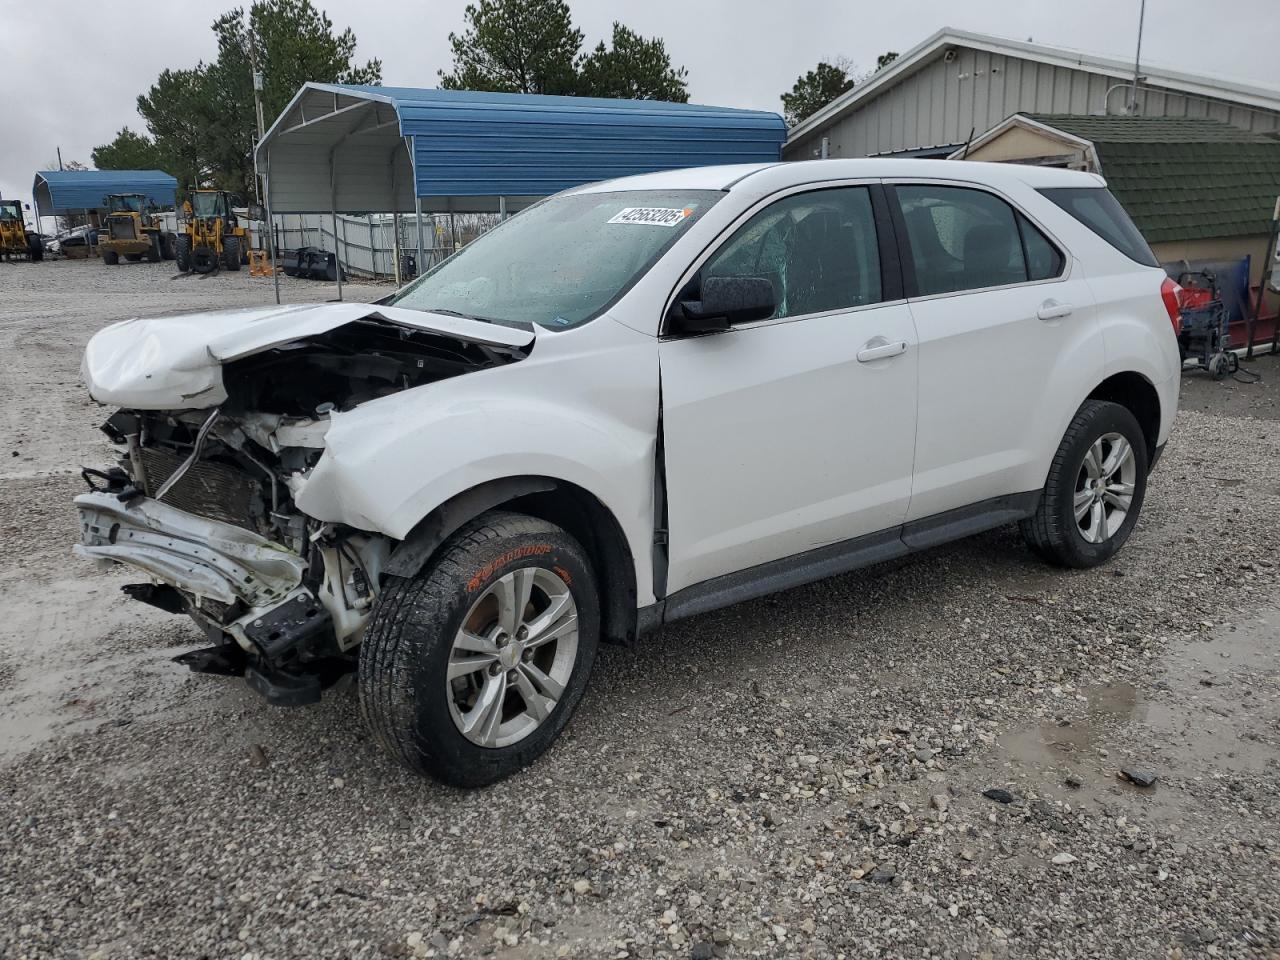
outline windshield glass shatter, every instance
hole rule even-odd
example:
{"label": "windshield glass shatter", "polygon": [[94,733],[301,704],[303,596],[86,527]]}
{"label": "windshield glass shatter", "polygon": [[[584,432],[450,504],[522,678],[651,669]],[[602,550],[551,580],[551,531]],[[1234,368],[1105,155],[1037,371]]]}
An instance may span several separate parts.
{"label": "windshield glass shatter", "polygon": [[434,268],[391,300],[395,306],[467,317],[527,329],[536,324],[556,329],[576,326],[596,317],[628,290],[690,226],[724,195],[718,191],[621,191],[557,196],[520,213]]}

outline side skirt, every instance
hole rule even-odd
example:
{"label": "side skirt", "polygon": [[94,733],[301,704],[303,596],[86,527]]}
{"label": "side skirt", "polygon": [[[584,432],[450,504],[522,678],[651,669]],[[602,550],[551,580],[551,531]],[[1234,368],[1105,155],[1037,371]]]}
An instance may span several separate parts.
{"label": "side skirt", "polygon": [[1024,519],[1035,513],[1042,492],[1037,491],[994,498],[882,531],[749,568],[686,587],[656,604],[639,611],[638,632],[655,629],[665,623],[697,615],[930,548]]}

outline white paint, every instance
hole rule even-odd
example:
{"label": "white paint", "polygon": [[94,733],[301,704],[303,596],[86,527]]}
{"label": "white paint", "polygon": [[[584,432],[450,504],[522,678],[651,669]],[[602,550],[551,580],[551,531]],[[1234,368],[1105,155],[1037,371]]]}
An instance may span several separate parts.
{"label": "white paint", "polygon": [[[764,321],[723,334],[661,342],[671,558],[668,585],[671,592],[710,578],[900,524],[910,501],[916,422],[918,358],[916,328],[904,302],[795,320]],[[908,345],[902,356],[859,363],[856,355],[877,338]]]}
{"label": "white paint", "polygon": [[356,303],[331,303],[316,305],[291,305],[189,314],[172,317],[125,320],[106,327],[89,341],[81,370],[92,397],[100,403],[138,409],[196,409],[221,404],[227,397],[222,381],[220,365],[306,336],[321,334],[357,320],[372,318],[415,329],[432,331],[490,345],[523,347],[533,342],[533,333],[487,323],[402,308]]}

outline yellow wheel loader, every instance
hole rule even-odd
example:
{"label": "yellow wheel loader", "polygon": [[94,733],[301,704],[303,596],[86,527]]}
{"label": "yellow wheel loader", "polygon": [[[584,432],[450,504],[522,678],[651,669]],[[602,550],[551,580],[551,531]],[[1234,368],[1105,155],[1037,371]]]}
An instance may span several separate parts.
{"label": "yellow wheel loader", "polygon": [[220,267],[230,271],[238,271],[243,263],[248,263],[249,236],[233,211],[233,197],[225,191],[195,189],[181,208],[175,251],[178,269],[183,272],[209,273]]}
{"label": "yellow wheel loader", "polygon": [[42,242],[38,234],[26,231],[21,200],[0,200],[0,259],[27,258],[34,262],[42,261],[44,250]]}
{"label": "yellow wheel loader", "polygon": [[110,195],[103,200],[108,212],[98,234],[98,246],[104,264],[117,265],[121,256],[134,263],[144,258],[151,262],[174,258],[173,237],[163,230],[153,204],[142,194]]}

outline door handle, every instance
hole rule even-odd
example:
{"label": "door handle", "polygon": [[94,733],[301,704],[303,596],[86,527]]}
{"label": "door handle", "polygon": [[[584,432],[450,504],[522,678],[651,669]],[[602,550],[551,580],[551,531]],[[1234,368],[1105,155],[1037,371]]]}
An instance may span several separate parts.
{"label": "door handle", "polygon": [[887,342],[880,338],[875,338],[857,353],[856,357],[859,362],[865,363],[896,356],[905,352],[908,344],[904,341]]}
{"label": "door handle", "polygon": [[1072,314],[1074,307],[1070,304],[1061,302],[1054,299],[1050,299],[1043,302],[1037,310],[1037,317],[1043,321],[1047,321],[1064,318]]}

